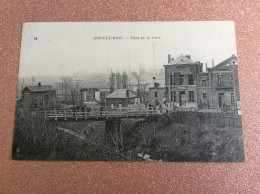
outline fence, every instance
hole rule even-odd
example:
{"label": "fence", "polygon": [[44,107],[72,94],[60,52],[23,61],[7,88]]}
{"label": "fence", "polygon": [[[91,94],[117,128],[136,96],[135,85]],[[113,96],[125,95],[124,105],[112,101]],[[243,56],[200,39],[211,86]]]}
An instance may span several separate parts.
{"label": "fence", "polygon": [[219,127],[228,127],[226,126],[235,127],[242,127],[242,120],[240,115],[229,114],[219,113],[211,113],[195,112],[189,111],[191,112],[186,112],[176,111],[178,112],[173,112],[172,115],[175,120],[175,122],[180,123],[188,123],[186,122],[194,123],[198,122],[201,124],[205,124],[210,126]]}

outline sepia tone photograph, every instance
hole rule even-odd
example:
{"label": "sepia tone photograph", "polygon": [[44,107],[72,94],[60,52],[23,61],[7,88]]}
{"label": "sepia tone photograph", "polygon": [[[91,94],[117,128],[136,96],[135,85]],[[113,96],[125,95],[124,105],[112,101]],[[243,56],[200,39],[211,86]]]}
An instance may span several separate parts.
{"label": "sepia tone photograph", "polygon": [[12,160],[67,161],[119,161],[152,162],[245,162],[238,72],[239,66],[237,59],[235,27],[233,21],[202,21],[190,22],[79,22],[23,23],[18,81],[12,156]]}

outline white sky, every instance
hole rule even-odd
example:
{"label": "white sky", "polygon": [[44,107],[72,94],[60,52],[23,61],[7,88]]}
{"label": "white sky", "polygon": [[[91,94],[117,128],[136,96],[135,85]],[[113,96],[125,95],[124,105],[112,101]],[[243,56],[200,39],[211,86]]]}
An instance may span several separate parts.
{"label": "white sky", "polygon": [[[66,76],[78,74],[99,73],[109,72],[111,68],[116,71],[128,70],[129,60],[131,65],[131,71],[138,71],[139,67],[149,69],[153,69],[153,43],[155,48],[155,59],[156,68],[161,68],[167,62],[169,52],[175,59],[181,54],[186,55],[191,55],[191,59],[195,61],[207,62],[210,68],[212,59],[215,61],[215,65],[236,53],[235,31],[233,22],[229,21],[223,22],[221,21],[207,22],[107,22],[41,23],[25,23],[23,27],[19,77],[46,76]],[[97,36],[122,36],[124,40],[93,40]],[[137,40],[131,40],[132,36],[139,37],[156,36],[162,38],[158,40],[151,39]],[[33,40],[35,36],[38,40]]]}

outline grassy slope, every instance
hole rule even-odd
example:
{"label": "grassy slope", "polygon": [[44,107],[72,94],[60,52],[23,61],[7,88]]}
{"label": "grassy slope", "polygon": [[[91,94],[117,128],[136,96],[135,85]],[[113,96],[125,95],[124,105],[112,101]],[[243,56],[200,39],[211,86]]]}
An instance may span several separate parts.
{"label": "grassy slope", "polygon": [[[96,160],[100,161],[117,160],[136,160],[137,153],[149,154],[154,159],[166,161],[221,161],[225,162],[244,161],[243,140],[242,129],[227,127],[223,128],[211,127],[201,124],[198,118],[189,118],[186,122],[179,124],[172,119],[165,115],[155,119],[122,119],[122,125],[125,151],[121,154],[106,141],[105,136],[105,122],[68,122],[60,123],[50,122],[36,115],[29,113],[24,113],[24,115],[16,115],[13,149],[13,159],[38,160]],[[56,130],[57,125],[86,135],[87,139],[84,141],[78,139],[61,131]],[[121,157],[123,155],[127,157]]]}

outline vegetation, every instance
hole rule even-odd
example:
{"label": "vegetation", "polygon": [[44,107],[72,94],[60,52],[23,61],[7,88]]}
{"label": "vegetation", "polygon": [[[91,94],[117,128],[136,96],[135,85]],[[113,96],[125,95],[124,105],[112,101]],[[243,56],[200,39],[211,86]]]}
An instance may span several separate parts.
{"label": "vegetation", "polygon": [[141,153],[150,155],[152,159],[167,161],[194,161],[217,162],[240,162],[244,161],[243,139],[242,128],[226,127],[215,127],[208,124],[202,124],[199,118],[193,115],[193,118],[188,118],[182,121],[180,119],[178,123],[169,115],[164,115],[154,119],[145,119],[134,122],[126,120],[124,124],[125,136],[125,148],[136,154]]}
{"label": "vegetation", "polygon": [[27,112],[19,113],[17,112],[15,120],[15,128],[14,132],[13,145],[12,158],[18,160],[87,160],[97,161],[122,160],[126,159],[120,155],[115,148],[106,143],[104,136],[97,133],[93,133],[85,134],[89,136],[86,140],[82,140],[76,137],[57,129],[57,123],[49,121],[42,117],[39,113],[35,112]]}
{"label": "vegetation", "polygon": [[[148,154],[153,159],[167,161],[189,161],[222,162],[244,161],[243,140],[242,128],[238,127],[215,127],[214,123],[205,125],[195,113],[176,120],[173,114],[167,114],[155,117],[139,119],[123,119],[121,124],[123,132],[124,142],[124,150],[119,150],[112,144],[107,139],[105,132],[105,121],[71,122],[63,122],[59,123],[51,122],[42,117],[36,112],[17,112],[15,120],[15,128],[13,146],[13,159],[24,160],[79,160],[106,161],[113,160],[120,161],[129,160],[136,161],[141,159],[137,157],[138,153]],[[66,128],[86,138],[82,139],[58,129],[57,127]]]}

